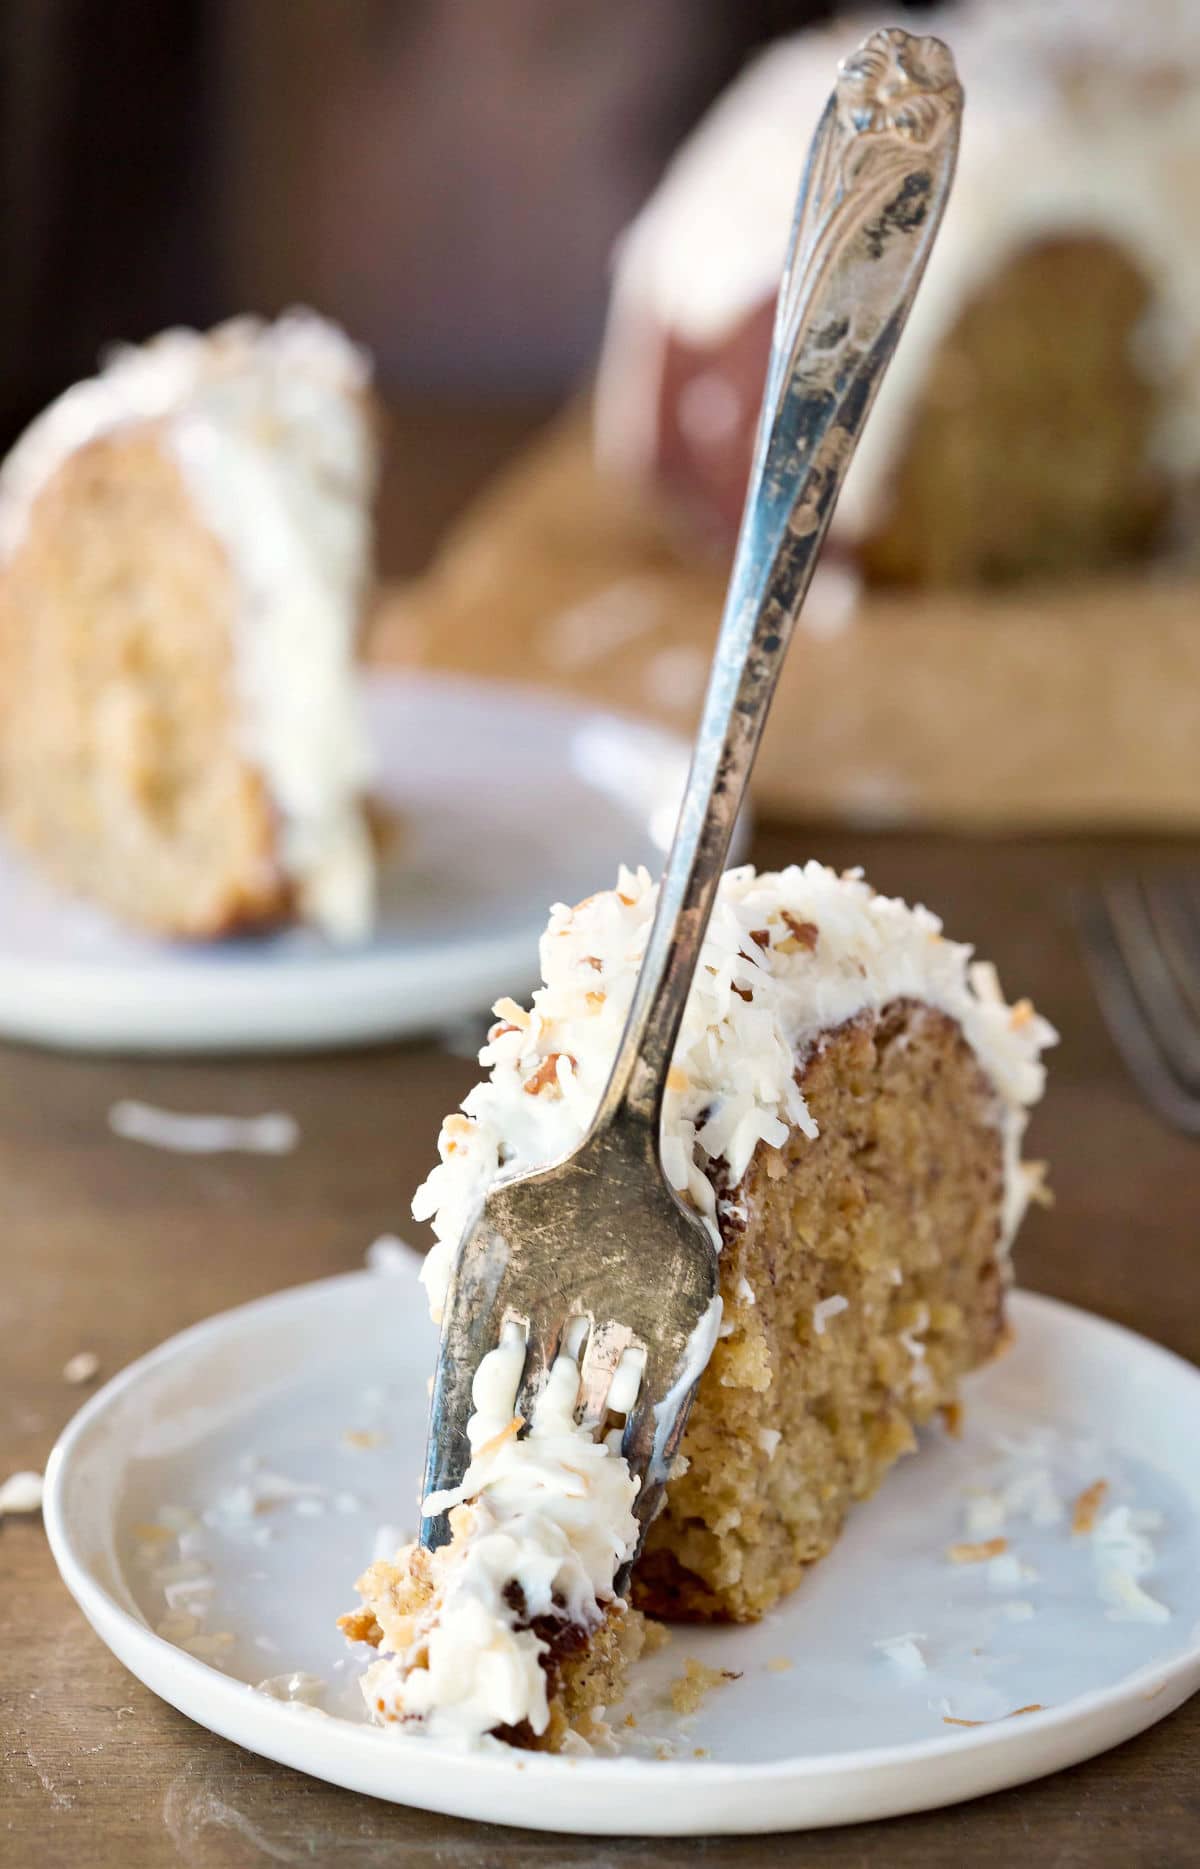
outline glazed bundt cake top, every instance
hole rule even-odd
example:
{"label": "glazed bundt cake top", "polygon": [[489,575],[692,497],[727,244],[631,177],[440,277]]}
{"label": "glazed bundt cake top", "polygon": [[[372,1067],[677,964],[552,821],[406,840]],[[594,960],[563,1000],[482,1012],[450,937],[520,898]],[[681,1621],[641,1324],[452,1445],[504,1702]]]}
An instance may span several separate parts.
{"label": "glazed bundt cake top", "polygon": [[[973,961],[971,948],[945,939],[932,912],[877,894],[857,871],[841,875],[814,862],[760,875],[749,865],[726,873],[708,929],[674,1060],[664,1108],[662,1159],[670,1183],[705,1217],[719,1245],[719,1201],[733,1201],[757,1145],[781,1146],[794,1126],[812,1135],[816,1128],[795,1080],[797,1058],[824,1031],[902,998],[925,1003],[955,1018],[993,1085],[1006,1143],[1008,1235],[1016,1230],[1027,1196],[1018,1150],[1028,1107],[1040,1097],[1045,1077],[1039,1054],[1056,1036],[1026,1001],[1007,1006],[991,965]],[[625,1020],[658,893],[644,868],[572,908],[556,905],[540,946],[543,986],[534,993],[530,1012],[504,999],[480,1059],[489,1073],[441,1127],[438,1165],[415,1196],[414,1216],[432,1221],[436,1241],[422,1272],[436,1314],[441,1305],[454,1249],[486,1188],[501,1171],[523,1172],[555,1160],[580,1141],[599,1102]]]}
{"label": "glazed bundt cake top", "polygon": [[[377,466],[367,358],[338,329],[309,312],[295,311],[272,324],[241,317],[207,334],[172,329],[143,346],[115,348],[97,376],[67,389],[20,437],[0,470],[0,563],[20,550],[35,503],[68,461],[92,444],[152,433],[181,476],[199,525],[215,537],[230,567],[235,597],[231,644],[238,723],[246,757],[260,770],[279,820],[281,862],[296,886],[303,912],[336,932],[357,933],[370,917],[373,861],[359,806],[370,762],[355,683],[355,646],[370,563],[370,504]],[[153,555],[157,543],[148,530],[138,548]]]}
{"label": "glazed bundt cake top", "polygon": [[[926,278],[849,474],[835,524],[847,539],[867,531],[934,354],[973,295],[1020,250],[1051,235],[1098,235],[1119,247],[1147,280],[1155,304],[1138,359],[1162,390],[1155,453],[1161,465],[1181,475],[1200,469],[1200,84],[1200,13],[1185,0],[966,0],[966,5],[921,13],[919,27],[951,44],[967,97],[956,182]],[[836,62],[888,18],[866,11],[777,43],[757,58],[688,139],[619,246],[607,340],[598,382],[597,425],[602,457],[640,471],[651,459],[659,352],[667,332],[699,348],[714,347],[774,295],[791,210],[799,142],[824,108]],[[715,429],[731,416],[715,383],[694,417]]]}

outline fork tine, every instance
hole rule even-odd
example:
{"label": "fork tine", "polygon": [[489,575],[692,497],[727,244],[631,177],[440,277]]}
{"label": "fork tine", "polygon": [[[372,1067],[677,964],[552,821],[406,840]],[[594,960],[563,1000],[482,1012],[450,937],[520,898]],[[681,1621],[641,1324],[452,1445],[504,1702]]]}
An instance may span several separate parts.
{"label": "fork tine", "polygon": [[1190,1093],[1173,1075],[1147,1022],[1104,896],[1090,893],[1078,906],[1084,956],[1100,1008],[1115,1044],[1136,1084],[1147,1100],[1169,1124],[1188,1134],[1200,1136],[1200,1098]]}
{"label": "fork tine", "polygon": [[1144,887],[1147,904],[1164,955],[1179,990],[1187,1001],[1192,1016],[1200,1032],[1200,880],[1189,874],[1162,875],[1146,879]]}
{"label": "fork tine", "polygon": [[596,1327],[592,1332],[582,1362],[582,1399],[580,1425],[594,1434],[603,1424],[609,1403],[609,1392],[617,1369],[626,1350],[635,1346],[635,1335],[629,1327],[610,1321]]}
{"label": "fork tine", "polygon": [[526,1432],[532,1422],[538,1399],[545,1387],[560,1350],[564,1348],[568,1321],[565,1317],[550,1317],[534,1315],[529,1318],[525,1365],[516,1398],[515,1413],[522,1418]]}
{"label": "fork tine", "polygon": [[[473,1409],[472,1392],[474,1375],[487,1352],[499,1345],[504,1319],[517,1311],[503,1303],[508,1271],[506,1258],[486,1235],[481,1216],[476,1225],[466,1230],[451,1276],[443,1309],[440,1350],[431,1391],[429,1425],[422,1497],[456,1488],[471,1461],[467,1428]],[[432,1549],[450,1537],[445,1513],[422,1520],[421,1538]]]}
{"label": "fork tine", "polygon": [[1200,1096],[1200,1032],[1188,1001],[1180,989],[1159,933],[1147,887],[1134,877],[1108,883],[1105,893],[1111,925],[1146,1021],[1169,1068],[1186,1091]]}

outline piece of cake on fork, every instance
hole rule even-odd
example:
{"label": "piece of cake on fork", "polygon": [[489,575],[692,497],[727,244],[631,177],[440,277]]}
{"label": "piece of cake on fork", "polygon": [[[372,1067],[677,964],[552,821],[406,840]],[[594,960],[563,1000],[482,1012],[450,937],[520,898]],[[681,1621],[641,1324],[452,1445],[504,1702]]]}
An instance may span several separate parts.
{"label": "piece of cake on fork", "polygon": [[116,349],[97,376],[71,388],[29,427],[0,468],[0,821],[31,859],[70,890],[153,932],[199,939],[297,917],[349,939],[371,923],[375,862],[362,805],[370,768],[354,660],[371,565],[370,507],[378,456],[368,360],[339,330],[309,312],[292,312],[273,324],[239,318],[207,334],[172,329],[144,346]]}
{"label": "piece of cake on fork", "polygon": [[[1011,1245],[1038,1175],[1020,1156],[1028,1112],[1044,1087],[1040,1054],[1055,1034],[1026,1001],[1006,1005],[993,969],[944,936],[933,914],[875,893],[861,877],[810,864],[776,873],[727,872],[704,944],[668,1086],[661,1155],[669,1182],[705,1219],[719,1248],[723,1318],[711,1343],[678,1463],[633,1575],[629,1608],[613,1582],[634,1544],[633,1485],[620,1451],[621,1394],[609,1398],[616,1425],[596,1441],[575,1426],[578,1344],[557,1363],[529,1431],[512,1415],[524,1344],[502,1341],[476,1377],[471,1467],[452,1502],[452,1541],[432,1554],[412,1546],[359,1580],[365,1608],[343,1620],[347,1633],[381,1649],[363,1683],[372,1715],[407,1728],[556,1748],[619,1696],[625,1663],[646,1640],[639,1608],[671,1619],[757,1620],[833,1545],[847,1513],[916,1442],[916,1428],[957,1405],[961,1379],[1003,1346]],[[575,1146],[591,1121],[618,1046],[653,915],[656,890],[643,870],[573,908],[555,908],[540,948],[544,982],[528,1010],[503,1000],[480,1060],[489,1073],[442,1126],[438,1164],[413,1205],[438,1237],[422,1274],[437,1314],[458,1240],[492,1179],[547,1164]]]}

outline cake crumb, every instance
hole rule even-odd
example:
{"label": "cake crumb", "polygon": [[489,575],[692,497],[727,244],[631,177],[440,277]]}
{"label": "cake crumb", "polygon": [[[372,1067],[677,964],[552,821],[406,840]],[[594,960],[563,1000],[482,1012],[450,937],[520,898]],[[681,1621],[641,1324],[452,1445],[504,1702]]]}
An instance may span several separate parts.
{"label": "cake crumb", "polygon": [[1072,1535],[1077,1536],[1087,1536],[1093,1531],[1101,1508],[1106,1500],[1109,1490],[1109,1482],[1103,1479],[1098,1479],[1080,1493],[1074,1503],[1072,1514]]}
{"label": "cake crumb", "polygon": [[766,1664],[767,1671],[774,1673],[783,1673],[791,1671],[794,1665],[790,1658],[783,1656],[778,1656],[770,1659]]}
{"label": "cake crumb", "polygon": [[689,1714],[698,1710],[709,1692],[729,1681],[740,1679],[741,1673],[724,1669],[713,1669],[693,1657],[685,1660],[685,1673],[671,1684],[670,1694],[673,1710],[679,1714]]}
{"label": "cake crumb", "polygon": [[692,1756],[698,1759],[706,1758],[710,1756],[709,1748],[698,1746],[693,1749]]}
{"label": "cake crumb", "polygon": [[647,1656],[659,1652],[672,1641],[671,1630],[663,1623],[651,1617],[646,1617],[643,1626],[643,1644],[642,1653]]}
{"label": "cake crumb", "polygon": [[380,1431],[372,1429],[349,1429],[344,1431],[342,1438],[345,1445],[356,1450],[370,1450],[382,1444],[384,1437]]}
{"label": "cake crumb", "polygon": [[1008,1539],[1002,1536],[975,1542],[963,1541],[954,1543],[947,1548],[946,1556],[951,1563],[962,1565],[980,1563],[1002,1555],[1008,1551]]}
{"label": "cake crumb", "polygon": [[940,1405],[939,1412],[944,1430],[951,1438],[960,1439],[963,1433],[964,1413],[962,1404],[956,1400]]}

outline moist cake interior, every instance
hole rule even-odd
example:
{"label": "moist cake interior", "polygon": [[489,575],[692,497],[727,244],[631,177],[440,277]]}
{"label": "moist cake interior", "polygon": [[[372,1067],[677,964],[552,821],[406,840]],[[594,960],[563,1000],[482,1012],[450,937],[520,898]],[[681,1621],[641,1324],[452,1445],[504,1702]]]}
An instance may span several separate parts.
{"label": "moist cake interior", "polygon": [[216,539],[199,521],[178,469],[152,427],[98,440],[69,457],[31,511],[28,532],[0,584],[0,809],[12,834],[64,883],[136,923],[191,936],[206,936],[284,913],[288,893],[272,856],[276,828],[261,779],[238,751],[231,643],[236,600],[231,569]]}

